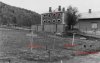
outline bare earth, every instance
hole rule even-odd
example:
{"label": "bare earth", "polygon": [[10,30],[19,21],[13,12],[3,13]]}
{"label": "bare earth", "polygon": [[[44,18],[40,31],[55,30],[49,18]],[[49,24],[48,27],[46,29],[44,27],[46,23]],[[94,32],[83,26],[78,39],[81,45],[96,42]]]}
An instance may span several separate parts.
{"label": "bare earth", "polygon": [[[61,60],[60,60],[53,62],[44,62],[34,61],[30,61],[23,59],[19,59],[19,55],[16,53],[19,53],[21,51],[29,50],[31,49],[27,47],[30,42],[31,39],[32,38],[25,35],[31,33],[28,31],[16,30],[8,29],[0,28],[0,59],[5,57],[9,57],[10,58],[12,63],[61,63]],[[63,59],[62,58],[62,63],[100,63],[100,53],[96,54],[92,54],[84,56],[75,56],[70,59],[65,59],[67,58]],[[54,43],[53,40],[54,39],[42,39],[44,40],[40,39],[42,40],[38,39],[38,40],[36,38],[35,42],[32,43],[37,43],[43,45],[43,46],[48,45],[52,45]],[[69,56],[71,55],[67,53],[70,51],[63,49],[60,51],[64,50],[64,55],[69,55]],[[59,45],[65,44],[63,43],[65,42],[60,43],[62,42],[58,40],[56,40]],[[39,41],[45,42],[43,41],[47,42],[46,41],[48,42],[46,43],[41,44],[41,43],[37,41]],[[54,48],[58,50],[62,48],[56,47]],[[52,46],[49,46],[49,48],[52,48]],[[56,43],[55,46],[57,46]],[[2,62],[1,59],[0,61]]]}

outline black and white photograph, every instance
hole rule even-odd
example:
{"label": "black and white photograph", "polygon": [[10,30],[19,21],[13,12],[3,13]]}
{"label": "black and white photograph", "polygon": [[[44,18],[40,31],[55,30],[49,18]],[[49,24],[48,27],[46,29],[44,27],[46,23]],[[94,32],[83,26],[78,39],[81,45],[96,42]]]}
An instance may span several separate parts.
{"label": "black and white photograph", "polygon": [[100,63],[100,0],[0,0],[0,63]]}

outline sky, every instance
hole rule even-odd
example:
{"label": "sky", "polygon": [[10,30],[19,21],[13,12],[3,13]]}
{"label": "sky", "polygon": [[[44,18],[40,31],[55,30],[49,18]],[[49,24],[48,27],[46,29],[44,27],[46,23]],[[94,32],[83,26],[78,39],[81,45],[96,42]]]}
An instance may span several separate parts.
{"label": "sky", "polygon": [[48,11],[49,7],[52,7],[53,10],[57,9],[60,4],[61,6],[66,8],[66,10],[69,5],[70,5],[74,7],[77,7],[79,12],[81,13],[86,12],[88,12],[88,9],[92,9],[92,12],[99,11],[100,11],[100,0],[0,0],[0,1],[10,5],[23,8],[34,11],[40,14],[43,13],[49,12]]}

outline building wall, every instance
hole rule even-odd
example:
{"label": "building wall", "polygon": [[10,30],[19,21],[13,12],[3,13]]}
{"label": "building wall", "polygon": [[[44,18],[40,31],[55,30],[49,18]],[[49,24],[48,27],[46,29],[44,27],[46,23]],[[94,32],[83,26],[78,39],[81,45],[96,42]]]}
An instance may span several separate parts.
{"label": "building wall", "polygon": [[40,25],[38,25],[38,27],[37,31],[42,31],[42,26]]}
{"label": "building wall", "polygon": [[55,32],[56,30],[56,26],[54,25],[44,25],[44,31],[49,32]]}
{"label": "building wall", "polygon": [[[32,30],[37,31],[42,31],[54,33],[54,32],[61,33],[64,31],[64,26],[66,26],[62,24],[56,25],[52,25],[54,24],[50,25],[43,25],[45,26],[39,25],[34,25],[32,26]],[[44,26],[44,30],[43,28]]]}
{"label": "building wall", "polygon": [[42,17],[41,16],[42,20],[41,18],[41,24],[43,25],[47,24],[45,25],[49,24],[47,25],[52,24],[63,24],[63,17],[62,19],[63,15],[63,12],[53,12],[51,13],[45,13],[41,15]]}
{"label": "building wall", "polygon": [[42,31],[50,32],[55,33],[53,32],[62,33],[64,30],[64,25],[66,20],[65,17],[66,17],[65,12],[61,11],[57,11],[59,12],[53,12],[45,13],[41,14],[41,27],[43,28]]}
{"label": "building wall", "polygon": [[65,25],[63,23],[62,25],[58,25],[57,28],[57,32],[60,33],[65,31]]}
{"label": "building wall", "polygon": [[[77,27],[80,31],[88,33],[93,33],[94,34],[95,33],[100,34],[100,19],[94,19],[96,20],[92,19],[94,20],[90,19],[92,20],[80,20],[79,23],[78,22],[75,26],[76,29]],[[97,23],[97,29],[93,29],[92,26],[93,23]],[[95,31],[94,32],[94,30],[95,30]]]}

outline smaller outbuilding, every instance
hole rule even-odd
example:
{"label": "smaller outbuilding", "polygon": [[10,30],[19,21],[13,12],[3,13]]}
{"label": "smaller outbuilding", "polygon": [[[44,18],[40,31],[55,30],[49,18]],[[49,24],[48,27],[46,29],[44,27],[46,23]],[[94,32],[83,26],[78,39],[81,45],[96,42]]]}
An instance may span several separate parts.
{"label": "smaller outbuilding", "polygon": [[79,19],[79,21],[75,26],[75,28],[77,28],[81,31],[86,33],[95,34],[100,34],[100,12],[92,12],[92,10],[90,8],[89,11],[85,13],[81,13],[81,15]]}

